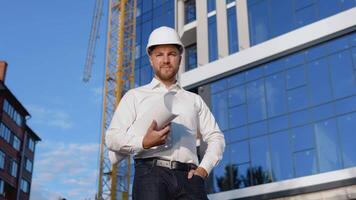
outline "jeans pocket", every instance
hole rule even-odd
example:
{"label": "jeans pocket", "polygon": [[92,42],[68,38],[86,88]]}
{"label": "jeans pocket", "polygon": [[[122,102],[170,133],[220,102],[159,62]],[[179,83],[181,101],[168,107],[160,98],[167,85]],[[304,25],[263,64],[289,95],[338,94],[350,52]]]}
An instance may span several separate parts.
{"label": "jeans pocket", "polygon": [[147,175],[150,173],[151,173],[153,166],[150,164],[138,163],[140,164],[135,164],[135,173],[134,177],[137,178]]}

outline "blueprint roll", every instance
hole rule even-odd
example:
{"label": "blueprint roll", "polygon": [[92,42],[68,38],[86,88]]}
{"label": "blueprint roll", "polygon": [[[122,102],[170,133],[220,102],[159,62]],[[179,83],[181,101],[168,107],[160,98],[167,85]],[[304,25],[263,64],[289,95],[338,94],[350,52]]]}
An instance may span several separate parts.
{"label": "blueprint roll", "polygon": [[[154,119],[157,123],[157,130],[160,130],[172,121],[178,114],[175,107],[177,104],[176,92],[167,92],[157,99],[155,105],[150,108],[139,118],[135,121],[129,129],[127,133],[137,136],[144,136]],[[158,146],[150,148],[150,150],[156,149],[169,148],[171,144],[171,139],[169,134],[165,145]]]}

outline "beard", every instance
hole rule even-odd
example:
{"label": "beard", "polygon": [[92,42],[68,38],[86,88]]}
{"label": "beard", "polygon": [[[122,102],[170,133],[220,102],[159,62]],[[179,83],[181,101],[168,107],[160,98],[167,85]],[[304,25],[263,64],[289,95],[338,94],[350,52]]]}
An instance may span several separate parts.
{"label": "beard", "polygon": [[154,70],[155,76],[156,76],[162,81],[169,81],[176,80],[176,75],[178,71],[179,68],[176,68],[176,69],[172,66],[166,66],[164,67],[160,67],[159,70]]}

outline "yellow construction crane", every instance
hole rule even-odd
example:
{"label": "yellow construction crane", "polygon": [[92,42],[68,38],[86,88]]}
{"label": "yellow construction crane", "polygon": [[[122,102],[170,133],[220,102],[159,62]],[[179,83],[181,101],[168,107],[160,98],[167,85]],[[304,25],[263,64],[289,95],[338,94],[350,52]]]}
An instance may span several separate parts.
{"label": "yellow construction crane", "polygon": [[[106,41],[105,76],[101,134],[98,183],[98,188],[96,196],[97,200],[104,200],[128,199],[130,195],[130,171],[131,159],[130,157],[118,165],[111,165],[108,156],[108,150],[104,142],[106,129],[107,129],[117,106],[125,92],[134,87],[135,38],[136,30],[136,0],[108,0],[108,27]],[[103,0],[96,0],[89,42],[88,50],[84,72],[83,81],[87,82],[91,76],[91,70],[94,58],[95,46],[98,36],[101,15],[103,4]]]}

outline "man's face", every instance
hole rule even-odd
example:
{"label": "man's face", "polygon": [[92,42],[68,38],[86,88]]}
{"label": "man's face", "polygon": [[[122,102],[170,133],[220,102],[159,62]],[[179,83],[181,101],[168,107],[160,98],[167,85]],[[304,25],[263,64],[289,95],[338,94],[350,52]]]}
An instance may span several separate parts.
{"label": "man's face", "polygon": [[162,81],[175,81],[177,72],[178,72],[181,59],[181,55],[179,51],[175,45],[171,45],[167,44],[169,45],[160,45],[155,47],[151,53],[150,58],[150,62],[153,68],[156,77]]}

